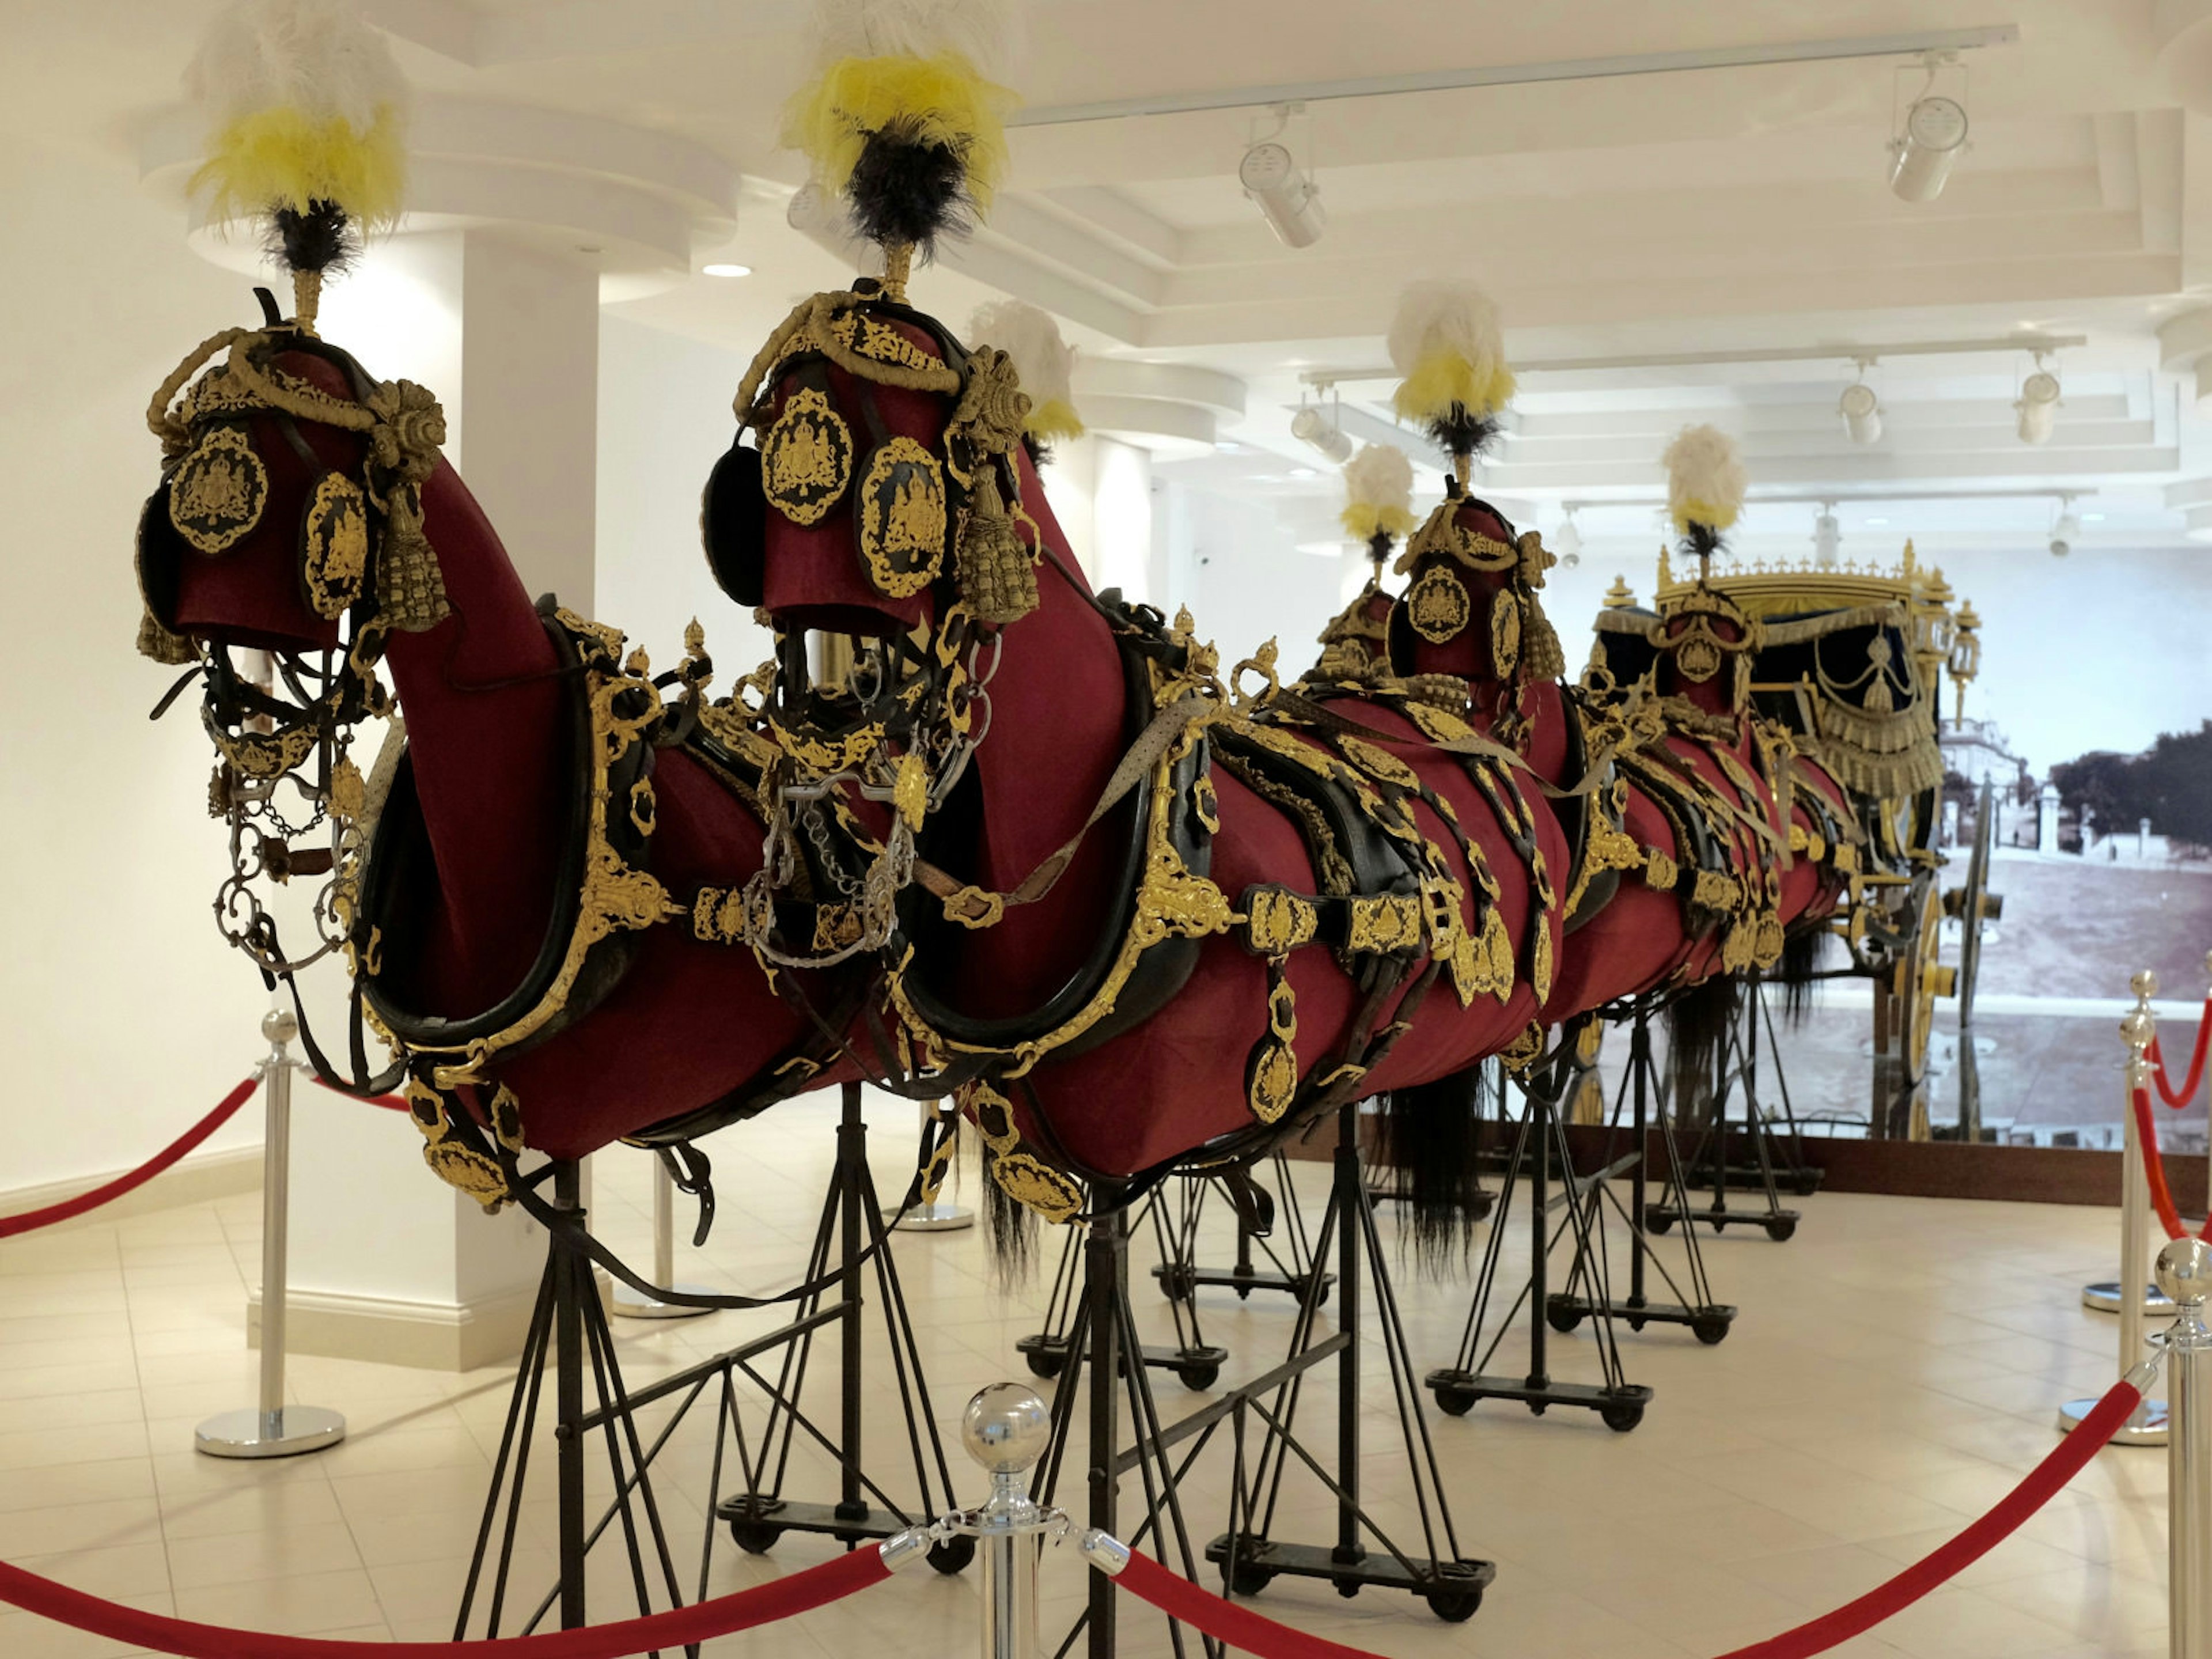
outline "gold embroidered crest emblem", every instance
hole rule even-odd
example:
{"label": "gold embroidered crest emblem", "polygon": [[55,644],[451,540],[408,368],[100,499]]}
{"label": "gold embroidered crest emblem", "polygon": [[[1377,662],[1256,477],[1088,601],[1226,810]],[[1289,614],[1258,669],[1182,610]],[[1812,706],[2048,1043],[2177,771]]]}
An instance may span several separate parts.
{"label": "gold embroidered crest emblem", "polygon": [[830,513],[848,487],[853,464],[853,442],[849,428],[822,390],[804,386],[793,393],[762,443],[762,477],[765,495],[790,522],[804,526],[816,525]]}
{"label": "gold embroidered crest emblem", "polygon": [[921,591],[935,579],[942,565],[949,526],[943,469],[936,457],[911,438],[894,435],[874,451],[861,485],[858,507],[860,550],[872,585],[887,598],[903,599]]}
{"label": "gold embroidered crest emblem", "polygon": [[1464,585],[1447,568],[1440,565],[1433,567],[1418,580],[1404,599],[1411,624],[1418,635],[1432,643],[1443,645],[1464,629],[1471,617],[1471,602]]}
{"label": "gold embroidered crest emblem", "polygon": [[359,597],[368,566],[369,538],[366,498],[360,486],[341,474],[327,471],[319,481],[306,516],[303,533],[304,578],[311,604],[318,616],[329,619],[342,616]]}
{"label": "gold embroidered crest emblem", "polygon": [[168,511],[172,525],[191,546],[205,555],[224,552],[259,522],[269,489],[266,468],[241,429],[226,425],[209,431],[179,467],[171,479]]}

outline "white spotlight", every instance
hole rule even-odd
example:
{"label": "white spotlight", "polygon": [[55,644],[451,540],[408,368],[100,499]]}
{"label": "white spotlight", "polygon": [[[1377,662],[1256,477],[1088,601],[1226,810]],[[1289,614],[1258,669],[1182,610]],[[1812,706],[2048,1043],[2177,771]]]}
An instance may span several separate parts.
{"label": "white spotlight", "polygon": [[1351,459],[1355,445],[1319,408],[1306,404],[1294,413],[1290,427],[1292,435],[1314,448],[1333,464],[1341,465]]}
{"label": "white spotlight", "polygon": [[2018,435],[2022,442],[2038,446],[2048,441],[2055,428],[2056,412],[2059,404],[2061,389],[2057,378],[2049,372],[2039,369],[2023,380],[2021,396],[2015,404]]}
{"label": "white spotlight", "polygon": [[2081,532],[2080,520],[2069,506],[2065,506],[2055,523],[2049,544],[2049,550],[2053,556],[2063,558],[2071,553],[2073,543],[2079,538]]}
{"label": "white spotlight", "polygon": [[1571,505],[1564,508],[1565,515],[1554,538],[1554,549],[1561,568],[1571,569],[1579,566],[1582,546],[1582,537],[1575,520],[1576,508]]}
{"label": "white spotlight", "polygon": [[1816,562],[1822,567],[1833,567],[1838,561],[1841,536],[1838,521],[1830,503],[1823,503],[1821,512],[1816,516],[1813,538]]}
{"label": "white spotlight", "polygon": [[1907,202],[1923,203],[1935,199],[1941,192],[1966,142],[1968,128],[1966,112],[1957,100],[1936,94],[1916,99],[1907,112],[1901,136],[1893,140],[1890,184],[1894,195]]}
{"label": "white spotlight", "polygon": [[1877,397],[1872,387],[1861,381],[1846,387],[1839,398],[1838,410],[1850,441],[1863,447],[1879,441],[1882,430],[1882,421]]}
{"label": "white spotlight", "polygon": [[1280,242],[1294,249],[1310,246],[1319,239],[1327,223],[1318,186],[1299,168],[1287,146],[1271,140],[1254,144],[1244,155],[1238,168],[1239,181],[1248,197],[1256,204]]}

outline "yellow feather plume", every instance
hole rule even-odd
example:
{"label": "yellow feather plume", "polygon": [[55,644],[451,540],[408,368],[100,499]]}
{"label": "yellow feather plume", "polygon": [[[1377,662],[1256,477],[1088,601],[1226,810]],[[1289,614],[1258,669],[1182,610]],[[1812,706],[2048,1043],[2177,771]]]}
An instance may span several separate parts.
{"label": "yellow feather plume", "polygon": [[1486,371],[1463,356],[1450,351],[1440,351],[1418,359],[1393,396],[1394,409],[1407,421],[1424,421],[1447,416],[1455,404],[1478,416],[1492,414],[1510,403],[1517,386],[1514,372],[1500,364]]}
{"label": "yellow feather plume", "polygon": [[1071,404],[1064,398],[1052,398],[1040,404],[1033,405],[1024,422],[1024,428],[1032,436],[1042,441],[1071,441],[1084,435],[1086,428]]}
{"label": "yellow feather plume", "polygon": [[316,200],[336,203],[366,229],[386,228],[398,219],[404,197],[406,162],[402,118],[388,106],[380,110],[366,132],[357,131],[344,116],[316,118],[295,106],[264,108],[220,125],[210,135],[208,158],[190,179],[192,192],[205,192],[210,218],[220,220],[287,208],[304,213]]}
{"label": "yellow feather plume", "polygon": [[943,146],[963,158],[969,192],[980,211],[986,211],[1009,161],[1004,121],[1018,102],[1015,93],[983,77],[962,54],[948,52],[927,58],[897,56],[848,58],[835,61],[787,106],[781,141],[805,153],[814,164],[826,193],[834,196],[845,188],[870,135],[894,128],[921,144]]}
{"label": "yellow feather plume", "polygon": [[1342,509],[1340,520],[1348,536],[1364,544],[1380,532],[1388,532],[1395,540],[1408,535],[1415,526],[1415,518],[1409,509],[1392,507],[1381,507],[1370,502],[1353,502]]}

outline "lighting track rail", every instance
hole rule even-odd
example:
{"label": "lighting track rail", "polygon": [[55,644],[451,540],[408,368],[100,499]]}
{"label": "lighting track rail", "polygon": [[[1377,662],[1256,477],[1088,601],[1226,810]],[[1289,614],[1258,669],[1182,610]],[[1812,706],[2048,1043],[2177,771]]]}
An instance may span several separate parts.
{"label": "lighting track rail", "polygon": [[2018,43],[2019,26],[2008,23],[1979,27],[1607,57],[1177,93],[1028,108],[1007,118],[1009,126],[1041,126],[1297,103],[1721,69],[1959,52]]}

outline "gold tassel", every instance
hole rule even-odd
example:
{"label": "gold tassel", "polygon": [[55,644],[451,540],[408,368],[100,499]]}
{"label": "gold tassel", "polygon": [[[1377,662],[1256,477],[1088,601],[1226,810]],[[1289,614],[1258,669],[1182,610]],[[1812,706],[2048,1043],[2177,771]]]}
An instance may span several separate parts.
{"label": "gold tassel", "polygon": [[137,653],[161,665],[182,666],[198,661],[199,651],[190,639],[167,629],[148,608],[143,610],[137,639]]}
{"label": "gold tassel", "polygon": [[979,469],[959,546],[957,564],[962,598],[980,622],[1001,625],[1017,621],[1036,609],[1040,602],[1035,567],[1001,497],[997,462],[992,459]]}
{"label": "gold tassel", "polygon": [[388,500],[380,568],[380,601],[384,618],[398,631],[421,634],[436,626],[452,613],[438,559],[423,531],[418,488],[410,485],[392,491]]}

